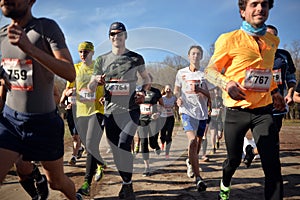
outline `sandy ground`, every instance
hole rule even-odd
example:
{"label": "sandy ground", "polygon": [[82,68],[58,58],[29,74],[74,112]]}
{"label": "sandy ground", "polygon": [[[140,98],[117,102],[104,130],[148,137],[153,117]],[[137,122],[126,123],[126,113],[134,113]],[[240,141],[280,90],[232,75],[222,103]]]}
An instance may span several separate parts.
{"label": "sandy ground", "polygon": [[[134,166],[133,185],[137,199],[144,200],[156,199],[161,200],[169,199],[174,200],[213,199],[217,199],[220,178],[222,174],[221,167],[226,155],[224,141],[221,141],[220,147],[215,154],[209,156],[211,161],[207,162],[200,162],[200,166],[202,170],[201,174],[206,181],[208,187],[206,192],[199,193],[195,189],[194,179],[188,178],[186,174],[186,168],[185,161],[187,154],[186,148],[187,142],[186,137],[181,128],[178,126],[174,133],[170,159],[166,160],[163,152],[158,156],[152,152],[150,158],[152,174],[150,177],[142,177],[143,165],[141,154],[137,155]],[[284,200],[300,199],[300,133],[299,129],[300,125],[300,120],[292,125],[286,123],[283,127],[281,133],[281,153],[282,171],[284,182]],[[264,199],[263,194],[264,175],[261,167],[260,160],[255,160],[248,170],[242,163],[236,172],[232,181],[231,199],[240,200]],[[84,199],[107,200],[116,200],[120,189],[121,180],[113,164],[111,153],[105,153],[108,146],[104,136],[100,146],[100,152],[109,165],[105,172],[105,176],[101,182],[92,182],[91,195]],[[29,200],[30,198],[19,185],[18,178],[12,170],[7,176],[4,183],[0,189],[0,200]],[[85,169],[85,154],[77,163],[74,167],[68,165],[66,161],[70,158],[71,152],[71,145],[70,140],[66,141],[65,166],[65,172],[75,183],[77,189],[82,185]],[[61,193],[51,190],[49,200],[55,200],[66,199]],[[208,146],[208,154],[210,150],[210,146]]]}

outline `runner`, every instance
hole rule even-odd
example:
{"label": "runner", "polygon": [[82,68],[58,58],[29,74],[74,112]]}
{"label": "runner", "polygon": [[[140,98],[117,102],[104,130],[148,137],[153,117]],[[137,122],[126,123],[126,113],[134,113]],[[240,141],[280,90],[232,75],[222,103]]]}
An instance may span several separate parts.
{"label": "runner", "polygon": [[223,89],[223,102],[226,107],[226,113],[224,125],[224,132],[227,154],[227,158],[223,164],[223,173],[220,185],[220,192],[217,199],[225,200],[229,199],[232,177],[240,164],[243,150],[243,140],[247,131],[251,129],[260,154],[263,170],[265,174],[265,199],[283,199],[283,182],[281,172],[281,166],[279,156],[279,136],[275,129],[272,117],[272,111],[273,107],[281,112],[285,107],[285,103],[273,78],[272,70],[274,62],[275,53],[279,43],[279,38],[267,32],[265,22],[268,18],[269,11],[273,6],[273,0],[239,0],[239,7],[240,15],[243,21],[240,29],[227,33],[221,35],[215,43],[215,50],[208,66],[205,71],[206,77],[210,82]]}
{"label": "runner", "polygon": [[163,128],[161,130],[161,138],[160,136],[161,144],[161,150],[165,150],[165,155],[166,159],[169,159],[169,155],[172,142],[172,138],[173,130],[175,122],[174,111],[176,104],[177,99],[175,95],[173,93],[172,88],[170,84],[166,84],[164,88],[163,93],[164,93],[162,97],[164,106],[163,113],[162,111],[161,117],[167,118],[161,121],[165,121]]}
{"label": "runner", "polygon": [[190,63],[189,67],[186,67],[178,71],[176,76],[174,93],[178,99],[177,100],[177,104],[179,107],[179,112],[182,116],[182,121],[183,127],[188,139],[188,157],[186,163],[188,168],[187,173],[190,178],[195,177],[196,187],[199,192],[206,190],[206,185],[200,175],[199,168],[199,153],[201,146],[202,139],[206,126],[206,122],[208,118],[208,101],[210,97],[206,81],[204,78],[204,72],[199,71],[200,65],[200,61],[203,55],[203,49],[199,46],[191,46],[188,52],[188,56]]}
{"label": "runner", "polygon": [[149,83],[149,78],[144,65],[144,60],[142,56],[134,52],[127,49],[125,45],[125,41],[127,38],[127,33],[124,24],[120,22],[115,22],[111,24],[109,31],[109,38],[112,44],[112,51],[109,52],[98,57],[95,62],[94,69],[94,74],[91,79],[89,87],[92,91],[95,91],[97,85],[105,85],[105,113],[104,120],[107,138],[111,148],[116,166],[123,181],[119,196],[120,199],[135,199],[135,195],[133,191],[132,181],[133,163],[133,156],[131,152],[131,144],[138,125],[140,114],[140,109],[138,104],[143,102],[145,93],[136,91],[137,73],[139,73],[144,81],[144,84]]}
{"label": "runner", "polygon": [[[64,143],[64,123],[57,111],[56,105],[53,97],[54,77],[55,74],[67,80],[72,81],[75,79],[75,71],[73,65],[71,56],[65,42],[64,35],[60,28],[55,21],[45,18],[36,18],[32,16],[31,10],[35,0],[26,1],[22,0],[0,1],[1,11],[5,17],[11,18],[11,24],[3,27],[0,31],[0,49],[2,56],[2,60],[1,64],[6,72],[1,74],[9,89],[3,111],[0,117],[0,183],[4,180],[5,176],[15,162],[19,159],[21,155],[24,160],[29,161],[34,160],[41,161],[46,176],[51,188],[62,192],[69,200],[82,199],[80,194],[76,194],[74,183],[64,174],[63,165]],[[9,72],[13,72],[16,76],[9,76]]]}

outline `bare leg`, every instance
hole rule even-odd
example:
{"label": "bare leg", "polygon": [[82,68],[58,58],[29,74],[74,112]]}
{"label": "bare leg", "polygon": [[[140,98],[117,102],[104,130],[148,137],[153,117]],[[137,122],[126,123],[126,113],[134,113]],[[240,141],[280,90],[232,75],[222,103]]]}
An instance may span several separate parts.
{"label": "bare leg", "polygon": [[75,186],[72,180],[67,177],[64,173],[63,164],[63,157],[59,159],[54,161],[43,161],[41,162],[48,180],[51,189],[61,191],[68,199],[72,200],[76,200],[76,195]]}
{"label": "bare leg", "polygon": [[16,152],[1,148],[0,149],[0,180],[0,184],[2,183],[5,178],[5,177],[13,165],[18,159],[20,156],[20,154]]}

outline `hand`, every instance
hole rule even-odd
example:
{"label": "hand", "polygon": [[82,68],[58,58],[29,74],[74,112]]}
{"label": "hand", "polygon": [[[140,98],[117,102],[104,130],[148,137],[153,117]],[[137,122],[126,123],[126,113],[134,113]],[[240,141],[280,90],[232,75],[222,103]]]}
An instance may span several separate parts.
{"label": "hand", "polygon": [[135,97],[134,95],[135,101],[137,104],[141,104],[144,103],[145,99],[145,96],[144,92],[136,92]]}
{"label": "hand", "polygon": [[272,95],[273,101],[273,105],[275,109],[276,110],[280,111],[284,111],[284,110],[286,106],[285,101],[281,94],[280,95],[279,91],[277,92]]}
{"label": "hand", "polygon": [[290,95],[287,95],[287,97],[286,95],[284,99],[286,103],[287,104],[290,106],[293,105],[294,102],[293,101],[292,97]]}
{"label": "hand", "polygon": [[25,52],[27,52],[32,49],[31,46],[33,45],[28,38],[26,33],[25,32],[20,26],[15,23],[8,25],[8,27],[7,32],[9,41],[12,45],[16,45],[17,46]]}
{"label": "hand", "polygon": [[243,86],[238,83],[234,81],[229,81],[226,86],[226,90],[231,98],[234,100],[245,100],[246,94],[241,90],[246,90]]}
{"label": "hand", "polygon": [[102,97],[98,100],[101,105],[104,105],[105,99],[106,98]]}
{"label": "hand", "polygon": [[76,89],[70,88],[66,91],[65,95],[68,97],[72,95],[73,94],[73,90],[74,92],[75,90]]}
{"label": "hand", "polygon": [[94,79],[94,81],[98,83],[98,85],[104,85],[105,83],[105,76],[107,75],[104,74],[102,75],[96,75]]}
{"label": "hand", "polygon": [[158,113],[154,113],[151,115],[151,119],[155,120],[159,118],[158,117],[161,115]]}

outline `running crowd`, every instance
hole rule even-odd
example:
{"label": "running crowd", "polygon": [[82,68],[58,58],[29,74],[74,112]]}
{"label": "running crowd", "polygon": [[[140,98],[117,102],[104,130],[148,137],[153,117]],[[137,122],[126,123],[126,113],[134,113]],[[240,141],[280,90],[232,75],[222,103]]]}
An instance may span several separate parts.
{"label": "running crowd", "polygon": [[[203,50],[200,46],[194,45],[187,49],[189,65],[177,71],[174,85],[166,84],[161,88],[154,87],[153,74],[147,72],[143,56],[126,48],[127,30],[122,22],[113,22],[108,31],[108,37],[111,43],[111,51],[94,58],[94,44],[88,40],[78,44],[78,51],[81,62],[74,64],[66,44],[64,35],[57,23],[53,19],[33,17],[31,9],[36,0],[1,0],[0,4],[3,15],[11,20],[11,24],[1,27],[0,36],[1,66],[0,71],[0,105],[2,111],[0,117],[0,184],[4,181],[6,175],[15,164],[21,186],[33,200],[43,200],[49,197],[49,188],[62,192],[68,199],[77,200],[90,195],[91,181],[100,181],[103,177],[107,164],[100,154],[99,147],[104,131],[118,172],[122,181],[121,187],[118,195],[119,199],[135,199],[132,177],[134,158],[140,152],[145,166],[142,176],[151,176],[149,147],[159,156],[163,151],[165,159],[169,159],[172,152],[172,136],[175,120],[180,121],[187,138],[187,176],[195,179],[195,188],[200,192],[204,192],[207,186],[200,174],[199,157],[203,161],[210,161],[206,153],[208,131],[210,135],[211,155],[219,148],[220,140],[224,135],[227,156],[222,166],[222,177],[220,181],[220,191],[216,199],[228,200],[231,191],[231,179],[242,161],[248,168],[255,156],[260,158],[265,176],[265,186],[264,195],[266,200],[276,200],[283,199],[283,184],[279,154],[279,135],[284,114],[288,111],[288,106],[295,102],[300,103],[300,82],[296,87],[295,67],[288,51],[277,49],[279,42],[277,27],[265,24],[270,10],[273,6],[274,0],[238,0],[239,12],[242,22],[240,29],[220,35],[215,44],[215,49],[208,66],[200,69]],[[63,166],[64,144],[64,122],[57,109],[64,109],[73,144],[72,156],[68,163],[74,166],[85,150],[87,154],[85,174],[81,187],[76,189],[73,181],[65,175]],[[68,81],[65,88],[60,96],[54,83],[55,75]],[[36,162],[42,164],[44,175],[39,171]],[[244,137],[250,129],[253,139]],[[137,85],[139,76],[142,80],[142,85]]]}

